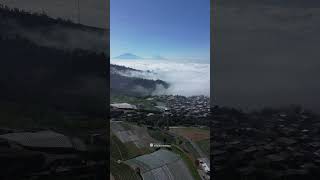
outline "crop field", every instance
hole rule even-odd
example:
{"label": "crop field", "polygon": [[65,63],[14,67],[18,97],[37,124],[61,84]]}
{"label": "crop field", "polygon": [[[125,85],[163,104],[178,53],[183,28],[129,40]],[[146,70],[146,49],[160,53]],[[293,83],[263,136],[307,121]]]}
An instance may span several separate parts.
{"label": "crop field", "polygon": [[146,128],[137,126],[137,125],[132,124],[125,122],[111,122],[111,132],[123,143],[129,144],[133,144],[139,149],[148,149],[150,144],[151,143],[158,142],[150,136]]}
{"label": "crop field", "polygon": [[185,142],[183,148],[184,146],[184,150],[185,148],[189,154],[190,153],[194,158],[193,161],[195,158],[199,158],[200,156],[196,149],[192,146],[190,142],[186,141],[188,142]]}
{"label": "crop field", "polygon": [[170,127],[170,132],[184,139],[184,143],[180,145],[185,151],[187,153],[193,157],[190,159],[195,160],[198,158],[208,158],[210,154],[210,133],[209,129],[205,128],[189,127],[172,127],[171,129]]}
{"label": "crop field", "polygon": [[152,138],[153,138],[161,142],[163,142],[171,144],[176,142],[175,137],[174,137],[167,133],[159,130],[148,130],[148,132]]}
{"label": "crop field", "polygon": [[210,138],[210,132],[209,130],[204,128],[188,127],[173,127],[175,128],[170,128],[170,132],[174,133],[188,139],[196,142],[197,141],[205,140]]}
{"label": "crop field", "polygon": [[113,134],[111,134],[111,157],[115,159],[116,160],[125,160],[148,153],[152,152],[152,150],[146,147],[142,148],[137,147],[133,142],[127,142],[123,143],[118,137]]}
{"label": "crop field", "polygon": [[135,146],[131,147],[126,144],[122,143],[116,136],[112,135],[111,136],[111,144],[110,148],[111,152],[111,159],[116,160],[114,161],[120,160],[124,160],[132,158],[136,156],[140,155],[140,151]]}
{"label": "crop field", "polygon": [[131,167],[123,163],[119,163],[116,161],[121,160],[125,160],[131,158],[133,158],[139,155],[140,155],[140,151],[137,147],[132,144],[125,144],[120,141],[115,135],[111,135],[111,142],[110,151],[111,149],[110,169],[114,180],[141,180],[141,179]]}
{"label": "crop field", "polygon": [[209,156],[210,152],[210,139],[206,139],[198,141],[196,143],[201,150],[208,156]]}
{"label": "crop field", "polygon": [[188,180],[192,180],[194,179],[188,168],[180,156],[170,151],[166,150],[159,150],[152,153],[137,157],[126,161],[125,163],[129,165],[132,169],[139,168],[142,176],[144,180],[181,180],[179,179]]}
{"label": "crop field", "polygon": [[110,164],[112,175],[114,180],[141,180],[141,179],[138,174],[133,170],[135,169],[129,168],[131,167],[123,163],[118,164],[117,162],[113,161],[112,160]]}

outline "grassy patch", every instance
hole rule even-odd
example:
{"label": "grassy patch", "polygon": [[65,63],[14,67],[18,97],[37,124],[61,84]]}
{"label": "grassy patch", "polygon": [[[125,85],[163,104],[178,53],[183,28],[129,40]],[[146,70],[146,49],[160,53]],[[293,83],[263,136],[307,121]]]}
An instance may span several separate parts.
{"label": "grassy patch", "polygon": [[128,159],[134,158],[134,157],[142,155],[146,153],[145,150],[146,149],[140,149],[132,142],[128,142],[130,143],[125,143],[125,145],[128,150],[128,157],[129,157]]}
{"label": "grassy patch", "polygon": [[198,140],[208,139],[210,136],[210,132],[207,128],[189,127],[181,127],[177,128],[171,128],[170,131],[176,134],[185,138],[188,138],[194,141],[200,141]]}
{"label": "grassy patch", "polygon": [[139,148],[132,142],[126,143],[122,143],[115,135],[111,135],[111,157],[115,159],[126,160],[151,152],[152,151],[146,148]]}
{"label": "grassy patch", "polygon": [[163,143],[165,142],[163,141],[167,141],[164,143],[175,144],[176,142],[176,141],[175,137],[172,136],[165,132],[158,130],[152,130],[148,129],[148,132],[151,137]]}
{"label": "grassy patch", "polygon": [[140,154],[139,149],[138,151],[137,147],[132,144],[125,144],[120,141],[116,136],[112,135],[111,136],[111,157],[117,160],[125,160],[130,159]]}
{"label": "grassy patch", "polygon": [[209,156],[210,152],[210,139],[204,139],[206,140],[201,140],[196,142],[196,143],[199,147],[205,154]]}
{"label": "grassy patch", "polygon": [[110,168],[111,172],[115,179],[116,180],[141,180],[141,179],[137,173],[127,165],[123,163],[118,164],[116,161],[112,160],[111,159]]}
{"label": "grassy patch", "polygon": [[200,157],[199,153],[195,150],[191,143],[187,141],[186,143],[185,141],[185,146],[186,148],[190,153],[193,157],[198,158]]}

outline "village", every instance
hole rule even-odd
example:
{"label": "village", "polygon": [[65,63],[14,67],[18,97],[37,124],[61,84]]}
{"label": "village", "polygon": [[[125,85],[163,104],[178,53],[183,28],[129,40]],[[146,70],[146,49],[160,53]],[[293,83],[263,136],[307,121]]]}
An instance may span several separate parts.
{"label": "village", "polygon": [[[160,149],[168,149],[168,146],[181,152],[180,157],[184,157],[184,162],[189,161],[195,167],[193,170],[197,175],[192,179],[197,179],[198,176],[201,180],[206,180],[210,179],[210,162],[209,158],[210,150],[210,132],[209,127],[210,109],[209,98],[205,96],[194,96],[190,97],[167,95],[144,97],[143,101],[139,100],[128,102],[124,101],[120,102],[113,102],[110,104],[111,122],[111,130],[122,142],[126,143],[131,140],[138,146],[149,143],[154,147],[164,146],[167,148],[157,148]],[[120,129],[135,129],[135,131],[123,132],[119,133],[119,128],[120,123],[124,127]],[[145,134],[144,136],[139,138],[140,134]],[[174,177],[174,171],[166,175],[172,174]],[[150,137],[147,140],[144,140],[144,137]],[[151,149],[151,151],[157,152],[158,150]],[[137,166],[127,163],[133,167]],[[147,154],[140,156],[142,158]],[[143,173],[143,177],[147,176]]]}
{"label": "village", "polygon": [[[171,126],[181,125],[192,126],[209,126],[210,112],[210,101],[208,97],[204,96],[194,96],[188,97],[182,96],[164,95],[159,96],[154,96],[145,98],[144,101],[135,104],[131,103],[124,102],[116,103],[114,102],[110,104],[111,108],[111,117],[114,120],[125,120],[133,122],[141,123],[149,125],[156,125],[156,123],[166,123],[162,125]],[[146,103],[151,104],[152,107],[147,108],[145,105]],[[149,119],[153,119],[154,116],[157,120],[149,122]],[[117,114],[122,114],[121,116],[117,116]],[[115,116],[118,119],[114,119]]]}
{"label": "village", "polygon": [[212,167],[214,172],[215,177],[227,179],[253,179],[258,177],[260,179],[300,179],[304,178],[309,179],[313,179],[319,175],[320,161],[320,147],[319,138],[320,125],[318,121],[318,117],[312,113],[297,107],[279,110],[267,109],[253,113],[245,113],[237,110],[217,107],[213,110],[214,116],[212,122],[212,126],[215,131],[211,134],[214,136],[212,152],[211,154],[213,163]]}

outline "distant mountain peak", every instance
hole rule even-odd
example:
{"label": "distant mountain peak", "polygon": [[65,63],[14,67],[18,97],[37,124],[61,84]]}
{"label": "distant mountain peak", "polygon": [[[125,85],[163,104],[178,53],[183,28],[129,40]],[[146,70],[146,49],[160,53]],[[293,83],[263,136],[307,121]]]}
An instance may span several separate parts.
{"label": "distant mountain peak", "polygon": [[166,60],[166,58],[162,56],[158,55],[156,55],[152,57],[152,59],[165,60]]}
{"label": "distant mountain peak", "polygon": [[113,58],[115,59],[143,59],[143,58],[131,53],[126,53],[122,54],[119,56]]}

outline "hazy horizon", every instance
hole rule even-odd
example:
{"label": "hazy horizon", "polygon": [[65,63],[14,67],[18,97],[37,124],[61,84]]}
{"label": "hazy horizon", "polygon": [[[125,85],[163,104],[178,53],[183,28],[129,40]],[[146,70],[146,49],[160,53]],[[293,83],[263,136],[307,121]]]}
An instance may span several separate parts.
{"label": "hazy horizon", "polygon": [[[159,79],[164,81],[170,84],[170,87],[168,89],[158,88],[154,94],[155,95],[165,94],[172,95],[194,96],[201,95],[210,96],[210,63],[197,63],[196,61],[190,62],[182,61],[174,61],[170,59],[163,60],[149,59],[111,59],[110,63],[113,64],[120,65],[135,69],[145,71],[143,72],[130,74],[131,77],[135,77],[155,80]],[[146,73],[151,72],[153,73]]]}

